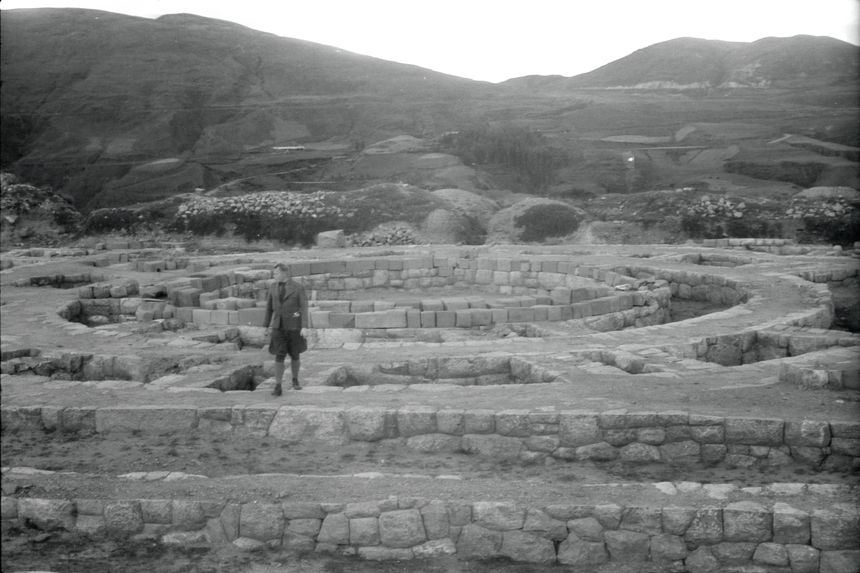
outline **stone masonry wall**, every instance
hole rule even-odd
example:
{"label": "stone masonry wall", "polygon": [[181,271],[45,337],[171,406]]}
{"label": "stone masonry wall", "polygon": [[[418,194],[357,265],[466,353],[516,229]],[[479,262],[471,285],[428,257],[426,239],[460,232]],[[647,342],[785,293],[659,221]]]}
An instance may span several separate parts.
{"label": "stone masonry wall", "polygon": [[[315,328],[410,328],[487,326],[495,323],[570,320],[625,312],[606,325],[600,324],[599,330],[654,324],[668,305],[671,295],[728,304],[743,302],[748,295],[739,284],[721,276],[687,272],[664,272],[653,267],[619,268],[580,265],[556,258],[540,257],[528,260],[484,258],[423,256],[418,258],[314,261],[290,264],[292,274],[301,279],[317,301],[312,320]],[[174,316],[194,323],[261,326],[264,310],[259,308],[272,279],[271,269],[261,268],[191,276],[166,283],[141,287],[141,297],[164,300],[163,308],[153,313],[154,318]],[[391,302],[348,300],[356,291],[379,289],[407,293],[413,289],[436,287],[466,288],[476,284],[512,298],[508,302],[489,301],[482,297],[452,297],[401,302],[401,308],[386,308]]]}
{"label": "stone masonry wall", "polygon": [[771,506],[749,501],[695,507],[556,504],[540,506],[525,506],[502,501],[447,501],[407,497],[349,503],[327,502],[240,503],[165,499],[127,499],[123,500],[18,498],[4,496],[0,501],[3,521],[48,530],[66,529],[92,535],[158,538],[167,545],[186,547],[230,544],[245,550],[267,547],[298,551],[355,555],[370,560],[409,560],[454,555],[462,559],[508,558],[514,561],[591,568],[610,563],[655,564],[696,573],[741,566],[780,567],[782,572],[854,572],[860,564],[860,512],[856,506],[835,504],[808,512],[778,501]]}
{"label": "stone masonry wall", "polygon": [[856,470],[860,463],[860,422],[837,422],[730,417],[674,411],[669,412],[505,410],[465,410],[424,406],[384,407],[301,407],[268,405],[200,408],[159,406],[96,408],[76,407],[2,407],[2,431],[125,432],[160,432],[198,429],[206,432],[251,434],[291,442],[314,440],[339,446],[353,441],[372,442],[390,439],[415,450],[430,452],[465,452],[522,463],[539,463],[551,457],[557,460],[620,461],[632,463],[723,464],[732,467],[771,466],[793,462],[840,471]]}

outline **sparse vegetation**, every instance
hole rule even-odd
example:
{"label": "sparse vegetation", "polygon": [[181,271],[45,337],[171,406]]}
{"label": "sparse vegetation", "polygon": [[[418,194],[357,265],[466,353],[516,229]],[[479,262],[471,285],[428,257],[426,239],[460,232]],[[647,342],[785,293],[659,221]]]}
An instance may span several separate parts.
{"label": "sparse vegetation", "polygon": [[806,242],[822,242],[849,246],[860,239],[860,210],[856,204],[849,203],[845,199],[837,198],[829,201],[816,201],[805,199],[794,199],[784,215],[789,218],[802,220],[804,226],[799,238]]}
{"label": "sparse vegetation", "polygon": [[174,225],[176,230],[190,231],[196,234],[211,234],[220,235],[229,230],[251,241],[267,238],[288,243],[311,243],[317,232],[338,227],[355,214],[351,211],[345,211],[336,205],[332,193],[322,192],[303,194],[284,192],[269,192],[237,197],[221,198],[193,197],[179,207]]}
{"label": "sparse vegetation", "polygon": [[533,191],[542,192],[553,182],[555,170],[567,166],[581,157],[577,154],[551,144],[544,136],[529,129],[510,125],[505,125],[500,127],[486,126],[469,129],[445,137],[442,143],[448,146],[467,163],[480,164],[503,164],[513,170],[525,184],[529,186]]}
{"label": "sparse vegetation", "polygon": [[38,211],[41,215],[49,217],[58,225],[71,227],[76,223],[80,216],[76,209],[65,199],[48,187],[38,187],[22,182],[13,175],[4,173],[0,187],[0,209],[6,216],[19,216]]}
{"label": "sparse vegetation", "polygon": [[112,209],[101,209],[90,213],[84,221],[83,229],[84,233],[89,234],[108,233],[117,231],[132,232],[139,221],[138,216],[132,209],[114,208]]}
{"label": "sparse vegetation", "polygon": [[[202,235],[221,235],[229,231],[250,241],[269,239],[288,244],[311,244],[319,232],[334,229],[342,229],[348,233],[367,233],[381,224],[396,221],[417,224],[432,210],[444,205],[444,201],[423,190],[403,185],[385,184],[350,192],[317,191],[312,193],[280,192],[265,192],[235,197],[219,198],[192,196],[178,207],[171,230]],[[400,234],[396,238],[381,244],[411,244],[415,242],[414,236]],[[372,244],[378,244],[378,238],[370,237]]]}
{"label": "sparse vegetation", "polygon": [[783,227],[777,213],[771,208],[748,203],[741,199],[734,199],[725,197],[713,198],[705,196],[687,206],[681,217],[681,229],[692,238],[757,237],[765,238],[782,236]]}

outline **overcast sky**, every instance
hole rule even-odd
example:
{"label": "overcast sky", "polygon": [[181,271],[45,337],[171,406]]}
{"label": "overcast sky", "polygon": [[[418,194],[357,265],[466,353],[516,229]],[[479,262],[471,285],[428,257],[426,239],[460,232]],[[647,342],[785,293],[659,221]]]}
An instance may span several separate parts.
{"label": "overcast sky", "polygon": [[733,41],[753,41],[767,36],[821,35],[860,44],[860,0],[519,0],[229,0],[85,0],[71,1],[1,0],[0,9],[43,7],[83,7],[148,17],[185,12],[236,22],[245,26],[283,36],[308,40],[392,61],[413,64],[449,74],[494,82],[530,74],[571,76],[587,72],[651,44],[683,36]]}

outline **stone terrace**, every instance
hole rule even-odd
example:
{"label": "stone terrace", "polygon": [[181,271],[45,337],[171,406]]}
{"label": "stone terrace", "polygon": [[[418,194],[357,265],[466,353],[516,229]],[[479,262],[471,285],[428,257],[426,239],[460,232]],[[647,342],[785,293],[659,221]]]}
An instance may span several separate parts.
{"label": "stone terrace", "polygon": [[[710,465],[721,468],[794,466],[855,474],[860,464],[856,334],[830,329],[835,308],[828,286],[858,279],[858,260],[847,256],[805,256],[684,246],[502,247],[290,252],[161,260],[149,252],[144,262],[133,248],[39,259],[37,252],[3,265],[3,432],[94,432],[111,439],[168,431],[216,436],[264,436],[281,443],[319,443],[348,450],[356,444],[387,444],[432,455],[458,451],[507,464],[623,464]],[[414,559],[453,554],[464,559],[504,556],[517,561],[590,567],[648,560],[657,568],[705,571],[744,565],[767,571],[855,571],[860,563],[860,512],[851,483],[812,485],[778,482],[754,486],[676,482],[589,485],[577,491],[561,484],[383,474],[331,476],[321,480],[295,475],[257,476],[261,494],[225,504],[232,480],[153,471],[91,477],[63,474],[69,487],[84,479],[98,486],[84,497],[2,497],[3,520],[85,531],[145,535],[178,545],[276,546],[284,549],[355,554],[368,559]],[[276,261],[288,261],[314,298],[310,351],[304,356],[303,392],[269,397],[271,363],[262,349],[259,302]],[[673,299],[711,303],[722,310],[680,322],[667,322]],[[3,483],[56,479],[55,473],[6,467]],[[300,502],[277,502],[274,489],[301,491]],[[222,393],[241,370],[247,390]],[[172,359],[184,368],[161,370],[154,363]],[[330,487],[327,480],[345,480],[351,487]]]}

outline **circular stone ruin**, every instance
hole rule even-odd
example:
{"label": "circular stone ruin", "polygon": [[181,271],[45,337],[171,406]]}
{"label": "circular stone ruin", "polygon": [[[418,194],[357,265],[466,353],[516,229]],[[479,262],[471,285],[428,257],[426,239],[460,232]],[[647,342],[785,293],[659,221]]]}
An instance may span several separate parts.
{"label": "circular stone ruin", "polygon": [[[851,478],[860,466],[860,424],[848,417],[857,386],[858,335],[831,329],[835,307],[827,286],[857,279],[857,262],[845,256],[828,260],[697,247],[655,247],[644,257],[640,250],[606,247],[602,253],[571,253],[569,247],[484,250],[445,248],[396,254],[346,250],[342,259],[297,260],[306,253],[196,259],[182,269],[158,269],[133,292],[112,294],[126,270],[106,264],[105,280],[69,291],[58,316],[39,323],[39,313],[11,300],[4,308],[12,323],[67,332],[70,354],[97,340],[116,348],[118,341],[231,359],[200,364],[122,389],[36,376],[4,376],[3,436],[61,431],[119,441],[169,433],[225,443],[250,437],[268,451],[335,450],[344,468],[364,454],[421,455],[423,475],[378,464],[374,471],[331,469],[339,484],[336,490],[318,475],[253,475],[253,501],[228,503],[230,487],[247,487],[241,475],[209,478],[157,470],[94,476],[116,500],[3,498],[3,519],[20,523],[55,523],[78,532],[90,528],[130,536],[148,530],[166,544],[192,540],[200,546],[263,547],[355,554],[370,559],[411,559],[453,554],[465,559],[502,557],[525,562],[585,566],[584,554],[608,568],[626,561],[681,568],[772,567],[828,570],[860,560],[860,512]],[[311,296],[311,347],[303,371],[304,391],[273,399],[269,366],[260,367],[263,297],[272,280],[271,265],[286,259]],[[175,479],[204,480],[207,491],[229,491],[216,500],[123,493],[129,479],[153,487]],[[85,306],[131,308],[133,320],[113,321],[91,328],[65,320]],[[610,463],[621,470],[619,483],[576,483],[576,504],[570,502],[571,479]],[[496,482],[477,469],[466,479],[425,473],[453,458],[493,471]],[[677,300],[706,302],[718,311],[670,324],[672,306]],[[759,397],[757,413],[728,412],[710,396],[748,395]],[[4,332],[3,366],[49,355],[35,343],[17,356]],[[666,404],[635,387],[673,389],[697,400]],[[175,332],[125,331],[130,324],[161,324],[173,318],[187,325]],[[4,483],[36,483],[51,476],[4,468]],[[297,504],[277,497],[286,485],[312,493]],[[771,483],[767,477],[793,470],[811,483]],[[774,398],[784,392],[810,405],[807,412]],[[654,466],[671,479],[629,478]],[[744,481],[756,470],[762,482]],[[269,478],[278,483],[265,499]],[[67,388],[77,402],[64,403]],[[528,334],[500,339],[501,332]]]}

